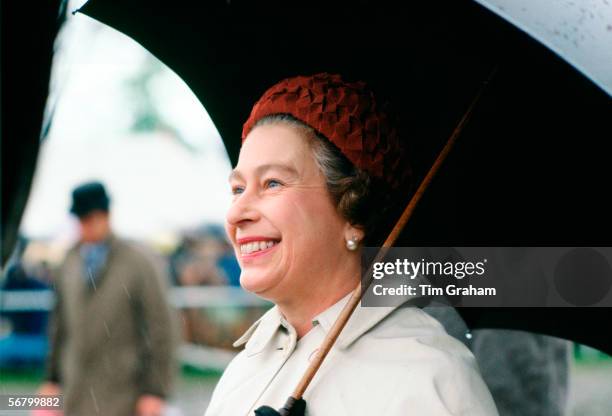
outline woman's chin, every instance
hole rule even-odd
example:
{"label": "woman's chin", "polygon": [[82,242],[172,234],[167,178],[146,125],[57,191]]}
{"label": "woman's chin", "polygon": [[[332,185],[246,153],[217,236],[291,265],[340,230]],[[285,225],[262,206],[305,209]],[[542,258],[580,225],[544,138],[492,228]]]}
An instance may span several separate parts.
{"label": "woman's chin", "polygon": [[274,286],[272,280],[264,276],[259,276],[248,274],[242,273],[240,279],[240,284],[243,289],[247,291],[255,294],[264,298],[267,291],[268,292],[270,288]]}

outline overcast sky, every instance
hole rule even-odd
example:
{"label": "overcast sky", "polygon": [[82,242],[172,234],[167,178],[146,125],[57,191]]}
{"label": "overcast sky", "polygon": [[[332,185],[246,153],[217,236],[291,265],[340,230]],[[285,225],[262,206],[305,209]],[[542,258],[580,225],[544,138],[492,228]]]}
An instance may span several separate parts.
{"label": "overcast sky", "polygon": [[71,189],[80,182],[98,178],[107,184],[113,201],[113,225],[119,234],[138,239],[152,239],[206,222],[222,222],[230,197],[227,180],[230,170],[230,164],[217,131],[204,109],[188,87],[172,72],[165,67],[153,77],[149,91],[163,119],[180,133],[183,144],[170,133],[158,132],[143,134],[131,133],[133,97],[126,93],[125,81],[135,76],[152,58],[147,51],[129,38],[81,14],[72,16],[62,33],[53,68],[51,101],[57,103],[52,126],[48,137],[42,146],[32,190],[22,224],[22,232],[33,238],[67,239],[74,238],[77,225],[68,213]]}

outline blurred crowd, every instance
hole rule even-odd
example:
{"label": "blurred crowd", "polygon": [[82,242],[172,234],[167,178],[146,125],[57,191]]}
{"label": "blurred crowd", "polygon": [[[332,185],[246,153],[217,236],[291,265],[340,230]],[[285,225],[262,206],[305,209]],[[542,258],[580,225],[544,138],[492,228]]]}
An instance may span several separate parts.
{"label": "blurred crowd", "polygon": [[238,263],[235,257],[233,249],[227,240],[222,226],[214,224],[208,224],[185,233],[176,248],[169,254],[168,259],[170,275],[174,285],[181,286],[214,285],[222,285],[239,286],[240,270]]}
{"label": "blurred crowd", "polygon": [[[21,236],[12,257],[4,269],[0,282],[0,368],[14,368],[43,366],[48,352],[48,324],[50,311],[42,305],[33,310],[25,308],[8,310],[3,307],[4,299],[8,294],[20,291],[52,291],[62,258],[62,249],[42,241],[29,240]],[[231,286],[239,287],[240,269],[232,248],[227,240],[223,226],[216,224],[205,224],[199,227],[183,232],[174,244],[147,244],[164,262],[167,268],[167,277],[171,287]],[[222,310],[206,310],[202,308],[182,308],[182,337],[185,342],[229,348],[232,342],[261,312],[261,308],[237,310],[229,308]]]}

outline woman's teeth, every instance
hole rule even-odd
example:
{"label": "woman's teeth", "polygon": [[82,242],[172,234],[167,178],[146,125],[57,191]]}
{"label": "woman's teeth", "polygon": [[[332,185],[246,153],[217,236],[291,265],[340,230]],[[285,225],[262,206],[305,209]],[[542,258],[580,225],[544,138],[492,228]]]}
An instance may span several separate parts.
{"label": "woman's teeth", "polygon": [[241,254],[248,254],[266,249],[271,247],[278,243],[269,239],[268,241],[256,241],[245,244],[241,244],[240,247]]}

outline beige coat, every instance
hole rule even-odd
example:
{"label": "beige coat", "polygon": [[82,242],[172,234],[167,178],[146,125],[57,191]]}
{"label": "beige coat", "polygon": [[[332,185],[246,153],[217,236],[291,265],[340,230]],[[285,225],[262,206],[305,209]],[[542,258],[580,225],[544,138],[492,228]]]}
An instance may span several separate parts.
{"label": "beige coat", "polygon": [[[343,415],[351,416],[374,415],[446,416],[451,415],[478,416],[490,416],[498,414],[490,394],[480,376],[473,356],[463,344],[448,335],[439,323],[419,309],[414,307],[394,308],[384,307],[358,308],[306,392],[307,414],[312,416]],[[348,297],[341,301],[315,318],[314,328],[298,341],[295,330],[281,315],[276,307],[272,308],[237,341],[236,346],[247,344],[245,348],[229,365],[215,390],[206,416],[253,415],[253,410],[264,404],[279,409],[291,393],[317,349]]]}
{"label": "beige coat", "polygon": [[97,415],[112,416],[132,415],[137,398],[145,393],[163,397],[168,394],[173,367],[172,351],[175,339],[174,325],[170,310],[165,298],[165,283],[161,271],[147,255],[132,245],[112,237],[106,264],[95,282],[95,289],[83,279],[83,268],[78,245],[69,251],[56,281],[57,298],[51,336],[52,348],[49,363],[49,379],[61,383],[64,396],[65,414],[83,416]]}

